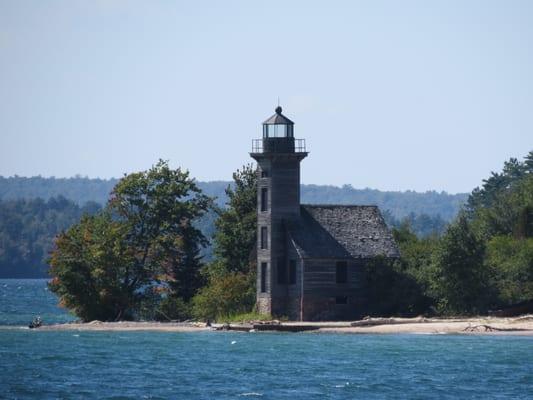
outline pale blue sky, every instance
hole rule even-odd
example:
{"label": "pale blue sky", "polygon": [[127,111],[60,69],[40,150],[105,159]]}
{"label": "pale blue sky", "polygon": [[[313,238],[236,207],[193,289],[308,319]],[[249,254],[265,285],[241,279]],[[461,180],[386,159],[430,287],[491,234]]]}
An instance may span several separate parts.
{"label": "pale blue sky", "polygon": [[272,114],[279,95],[285,114],[295,121],[295,137],[306,138],[310,156],[303,161],[302,182],[395,190],[445,190],[451,192],[469,191],[511,156],[523,157],[533,146],[533,1],[214,1],[37,1],[0,0],[0,175],[120,177],[123,173],[147,168],[160,158],[169,159],[172,165],[188,168],[199,180],[230,180],[232,171],[250,161],[251,139],[261,137],[261,122]]}

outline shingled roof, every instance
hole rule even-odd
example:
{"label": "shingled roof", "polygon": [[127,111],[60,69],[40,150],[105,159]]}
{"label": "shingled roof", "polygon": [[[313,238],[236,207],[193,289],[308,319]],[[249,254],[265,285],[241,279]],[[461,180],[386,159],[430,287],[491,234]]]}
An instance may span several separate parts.
{"label": "shingled roof", "polygon": [[391,233],[385,223],[377,206],[316,205],[301,205],[301,220],[286,224],[288,236],[293,242],[301,256],[305,258],[369,258],[381,255],[388,257],[399,257],[399,252]]}

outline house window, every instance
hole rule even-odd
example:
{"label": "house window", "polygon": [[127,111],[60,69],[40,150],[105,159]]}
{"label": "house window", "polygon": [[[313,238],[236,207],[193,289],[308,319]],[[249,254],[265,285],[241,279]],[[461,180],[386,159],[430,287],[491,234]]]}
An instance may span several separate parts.
{"label": "house window", "polygon": [[344,261],[340,261],[336,263],[336,283],[340,284],[345,283],[347,283],[348,279],[347,274],[347,263]]}
{"label": "house window", "polygon": [[261,265],[261,277],[260,275],[261,283],[261,293],[265,293],[266,291],[266,280],[267,268],[267,264],[266,262],[262,262]]}
{"label": "house window", "polygon": [[266,170],[262,170],[261,172],[261,176],[262,178],[266,178],[270,175],[268,175],[268,171]]}
{"label": "house window", "polygon": [[284,258],[278,258],[277,263],[277,280],[278,284],[286,284],[287,282],[287,271],[285,262]]}
{"label": "house window", "polygon": [[296,284],[296,260],[291,259],[290,261],[289,259],[289,284],[293,285]]}
{"label": "house window", "polygon": [[261,211],[267,211],[268,207],[268,189],[266,188],[261,188]]}
{"label": "house window", "polygon": [[346,296],[337,296],[336,299],[336,304],[339,305],[344,305],[348,304],[348,297]]}
{"label": "house window", "polygon": [[268,247],[268,246],[267,227],[261,227],[260,244],[260,248],[263,249],[267,249]]}

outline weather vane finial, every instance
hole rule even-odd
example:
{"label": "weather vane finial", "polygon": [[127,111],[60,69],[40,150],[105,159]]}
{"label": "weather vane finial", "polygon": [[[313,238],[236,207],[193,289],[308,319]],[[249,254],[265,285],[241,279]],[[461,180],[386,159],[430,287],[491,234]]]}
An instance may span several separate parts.
{"label": "weather vane finial", "polygon": [[281,114],[282,110],[281,106],[280,105],[280,99],[278,95],[278,104],[275,110],[277,114]]}

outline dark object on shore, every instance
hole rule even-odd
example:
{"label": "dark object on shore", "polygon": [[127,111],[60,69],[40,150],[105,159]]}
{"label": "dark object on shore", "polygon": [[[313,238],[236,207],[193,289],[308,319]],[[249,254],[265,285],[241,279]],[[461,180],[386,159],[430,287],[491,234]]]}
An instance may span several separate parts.
{"label": "dark object on shore", "polygon": [[245,332],[268,331],[293,332],[302,332],[307,331],[318,330],[321,326],[317,325],[301,324],[292,324],[286,325],[282,324],[277,321],[268,321],[270,322],[255,323],[233,324],[225,323],[221,325],[214,328],[219,331],[238,331]]}
{"label": "dark object on shore", "polygon": [[38,328],[42,326],[42,319],[38,316],[36,317],[35,317],[29,325],[28,327],[31,329]]}
{"label": "dark object on shore", "polygon": [[490,316],[501,317],[510,317],[517,316],[525,314],[533,313],[533,300],[528,300],[512,305],[508,306],[498,310],[489,311],[488,313]]}
{"label": "dark object on shore", "polygon": [[252,328],[256,331],[269,331],[292,332],[301,332],[308,331],[317,330],[321,327],[316,325],[294,324],[289,325],[277,324],[254,324]]}

